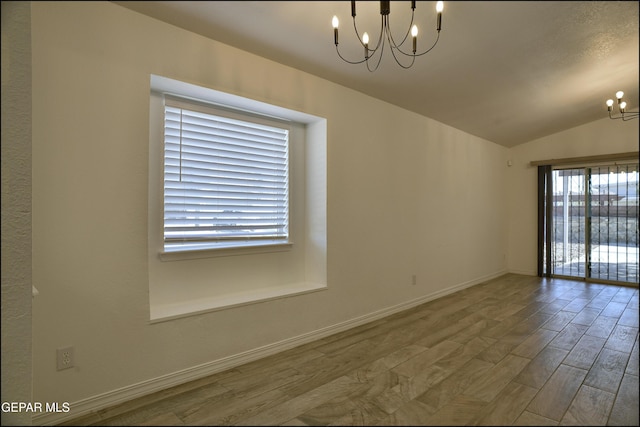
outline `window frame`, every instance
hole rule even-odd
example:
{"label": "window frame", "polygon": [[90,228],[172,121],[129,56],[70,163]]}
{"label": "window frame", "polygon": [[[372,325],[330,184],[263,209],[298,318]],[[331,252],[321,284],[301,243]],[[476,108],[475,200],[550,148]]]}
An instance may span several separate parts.
{"label": "window frame", "polygon": [[[148,243],[151,256],[163,262],[201,259],[242,255],[264,254],[293,251],[295,244],[301,244],[306,247],[307,222],[304,196],[298,201],[299,188],[307,185],[303,182],[298,182],[297,176],[306,177],[306,166],[301,169],[295,165],[307,156],[304,154],[309,125],[313,126],[315,135],[317,125],[322,139],[314,142],[326,147],[326,119],[284,108],[275,105],[156,75],[150,74],[149,101],[149,200]],[[177,251],[164,251],[164,208],[163,204],[164,192],[163,184],[164,176],[164,99],[167,95],[192,102],[240,113],[288,123],[290,127],[289,154],[289,240],[285,241],[245,246]],[[313,226],[321,225],[326,231],[326,213],[324,209],[326,201],[323,196],[323,210],[313,214],[323,219]],[[322,171],[322,180],[327,179]],[[296,207],[301,201],[303,205]],[[326,159],[321,161],[326,165]]]}
{"label": "window frame", "polygon": [[[138,174],[146,174],[148,211],[146,216],[149,295],[149,322],[156,323],[249,304],[327,290],[327,266],[328,240],[327,230],[328,118],[282,106],[270,99],[266,103],[259,95],[249,98],[211,87],[189,83],[150,73],[147,120],[149,124],[148,132],[139,136],[140,140],[148,139],[148,158],[139,160]],[[290,147],[290,239],[296,243],[258,247],[208,250],[171,253],[163,253],[163,121],[164,107],[162,99],[165,93],[217,105],[225,105],[244,111],[253,111],[263,116],[281,118],[291,122]]]}

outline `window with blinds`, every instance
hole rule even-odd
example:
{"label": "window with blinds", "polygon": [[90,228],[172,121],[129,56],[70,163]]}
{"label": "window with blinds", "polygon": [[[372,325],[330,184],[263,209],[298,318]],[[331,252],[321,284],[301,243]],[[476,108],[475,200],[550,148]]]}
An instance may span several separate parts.
{"label": "window with blinds", "polygon": [[218,248],[240,247],[285,243],[289,241],[289,129],[286,122],[241,112],[234,112],[166,97],[164,119],[164,248],[166,252]]}

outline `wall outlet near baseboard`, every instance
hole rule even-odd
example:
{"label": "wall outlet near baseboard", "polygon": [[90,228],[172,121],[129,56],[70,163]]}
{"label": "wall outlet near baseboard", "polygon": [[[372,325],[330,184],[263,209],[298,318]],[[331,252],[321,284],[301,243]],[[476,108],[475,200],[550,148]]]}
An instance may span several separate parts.
{"label": "wall outlet near baseboard", "polygon": [[57,370],[62,370],[70,368],[74,366],[74,349],[73,345],[68,347],[62,348],[57,349]]}

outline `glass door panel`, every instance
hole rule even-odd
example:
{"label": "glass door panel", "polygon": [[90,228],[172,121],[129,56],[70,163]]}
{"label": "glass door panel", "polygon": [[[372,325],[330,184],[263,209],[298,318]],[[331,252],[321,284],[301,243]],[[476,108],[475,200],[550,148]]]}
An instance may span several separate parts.
{"label": "glass door panel", "polygon": [[638,220],[638,163],[631,164],[552,170],[551,175],[552,197],[547,199],[552,205],[545,215],[549,223],[547,243],[551,260],[549,267],[552,276],[576,277],[594,281],[638,284],[639,279]]}
{"label": "glass door panel", "polygon": [[590,238],[589,244],[590,262],[589,277],[599,280],[608,281],[638,283],[638,173],[637,164],[633,165],[619,165],[590,168],[589,178],[590,222],[589,232]]}
{"label": "glass door panel", "polygon": [[585,215],[586,207],[586,180],[584,167],[577,169],[568,169],[556,170],[552,171],[553,205],[552,212],[553,212],[551,236],[551,267],[553,275],[580,277],[585,277],[587,268],[587,257],[585,241],[586,237]]}

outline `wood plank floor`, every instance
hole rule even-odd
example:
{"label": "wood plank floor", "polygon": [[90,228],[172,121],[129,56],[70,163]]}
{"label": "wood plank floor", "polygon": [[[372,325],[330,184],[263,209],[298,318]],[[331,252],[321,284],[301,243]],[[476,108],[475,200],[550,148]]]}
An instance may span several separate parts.
{"label": "wood plank floor", "polygon": [[639,299],[638,288],[508,274],[503,276],[365,325],[205,378],[94,413],[64,425],[394,425],[620,425],[639,426]]}

